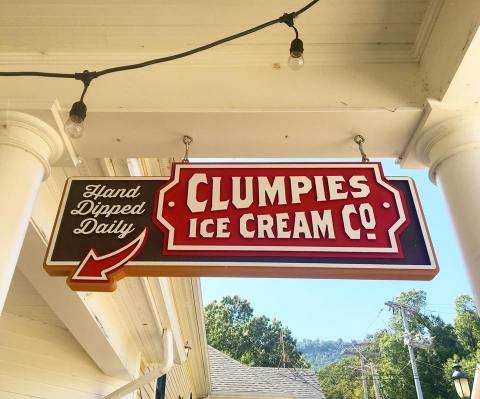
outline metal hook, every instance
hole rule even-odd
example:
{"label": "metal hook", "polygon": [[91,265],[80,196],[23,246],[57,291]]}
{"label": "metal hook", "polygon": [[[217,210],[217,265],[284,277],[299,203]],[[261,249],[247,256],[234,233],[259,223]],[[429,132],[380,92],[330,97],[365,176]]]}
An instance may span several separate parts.
{"label": "metal hook", "polygon": [[185,163],[189,163],[189,149],[190,145],[193,141],[193,138],[190,136],[186,135],[184,136],[183,137],[183,142],[185,146],[185,153],[183,159],[182,157],[182,162]]}
{"label": "metal hook", "polygon": [[362,160],[362,162],[370,162],[370,160],[367,156],[364,150],[363,145],[364,144],[366,140],[365,139],[362,135],[359,134],[354,137],[354,142],[358,145],[360,154],[361,154]]}

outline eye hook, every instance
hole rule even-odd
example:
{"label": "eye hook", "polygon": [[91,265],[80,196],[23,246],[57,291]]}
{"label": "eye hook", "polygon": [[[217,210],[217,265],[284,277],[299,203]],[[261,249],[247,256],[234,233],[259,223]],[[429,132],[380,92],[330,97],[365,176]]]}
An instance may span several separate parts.
{"label": "eye hook", "polygon": [[364,144],[366,140],[365,139],[362,135],[358,134],[354,137],[354,142],[358,145],[360,154],[361,154],[362,160],[362,162],[370,162],[370,160],[367,156],[364,150],[363,145]]}
{"label": "eye hook", "polygon": [[183,137],[183,142],[185,146],[185,151],[183,159],[182,157],[182,162],[185,163],[189,163],[189,150],[190,146],[193,141],[193,139],[191,136],[185,135]]}

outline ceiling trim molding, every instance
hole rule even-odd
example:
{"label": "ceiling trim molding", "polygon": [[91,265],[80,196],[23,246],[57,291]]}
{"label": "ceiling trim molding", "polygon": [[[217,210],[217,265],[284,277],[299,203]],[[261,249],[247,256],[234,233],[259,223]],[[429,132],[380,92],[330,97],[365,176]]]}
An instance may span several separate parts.
{"label": "ceiling trim molding", "polygon": [[[91,52],[57,53],[3,52],[0,57],[3,70],[12,69],[24,69],[27,65],[30,69],[34,67],[46,67],[50,70],[56,68],[61,70],[75,68],[70,72],[77,72],[86,68],[97,69],[119,65],[137,63],[152,59],[170,55],[170,53],[145,53],[133,52],[97,53]],[[308,53],[308,66],[315,66],[360,63],[418,63],[417,53],[411,50],[418,44],[414,43],[379,43],[339,44],[305,43]],[[246,50],[239,50],[228,47],[203,54],[199,54],[163,64],[162,67],[182,67],[203,66],[208,67],[229,66],[233,67],[256,66],[262,67],[274,65],[286,66],[289,44],[283,45],[273,45],[266,51],[263,47]],[[423,23],[417,39],[425,36],[426,43],[434,21],[430,23]],[[423,31],[428,32],[428,36],[420,33]],[[444,0],[434,0],[435,3]]]}
{"label": "ceiling trim molding", "polygon": [[444,0],[431,0],[425,14],[420,27],[414,44],[412,53],[414,58],[419,62],[421,58],[429,40],[435,24],[437,20],[444,3]]}

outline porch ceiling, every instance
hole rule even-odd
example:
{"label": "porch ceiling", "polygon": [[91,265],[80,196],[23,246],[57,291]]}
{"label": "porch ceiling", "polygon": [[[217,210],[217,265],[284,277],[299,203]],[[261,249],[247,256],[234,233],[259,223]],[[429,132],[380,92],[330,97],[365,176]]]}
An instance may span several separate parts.
{"label": "porch ceiling", "polygon": [[[472,0],[322,0],[295,22],[305,45],[305,67],[297,73],[285,66],[292,34],[287,26],[276,25],[258,33],[181,60],[144,69],[106,76],[93,82],[85,98],[89,110],[85,137],[71,143],[65,138],[72,159],[78,152],[84,159],[142,157],[178,157],[182,150],[181,138],[185,133],[193,137],[192,157],[353,157],[358,154],[350,139],[360,131],[366,138],[370,157],[396,157],[403,153],[424,115],[424,105],[429,97],[439,101],[472,81],[474,67],[460,69],[479,21],[479,4]],[[3,0],[0,21],[0,70],[36,70],[66,72],[101,69],[180,52],[256,25],[302,7],[305,0],[230,1],[210,0],[199,3],[194,1],[152,0],[87,0],[80,3],[73,1]],[[71,104],[79,99],[82,86],[77,80],[1,77],[0,108],[18,109],[37,114],[62,131]],[[477,86],[469,86],[468,95],[462,101],[476,102],[480,96]],[[67,156],[58,165],[73,165]]]}
{"label": "porch ceiling", "polygon": [[[100,57],[143,57],[154,54],[160,56],[198,46],[256,25],[302,7],[307,0],[228,1],[216,0],[203,1],[145,0],[135,1],[121,0],[51,1],[30,0],[21,2],[6,0],[2,2],[2,14],[0,18],[0,37],[9,38],[0,44],[0,52],[5,53],[43,56],[46,60],[55,55],[64,56],[71,54],[86,56],[84,63],[90,63]],[[432,0],[323,0],[298,20],[301,36],[308,44],[309,64],[318,64],[340,60],[364,60],[384,62],[393,60],[417,61],[432,26],[431,16],[435,11],[438,1]],[[188,59],[185,63],[212,62],[244,65],[283,63],[292,33],[284,26],[274,26],[255,35],[241,39],[205,54]]]}

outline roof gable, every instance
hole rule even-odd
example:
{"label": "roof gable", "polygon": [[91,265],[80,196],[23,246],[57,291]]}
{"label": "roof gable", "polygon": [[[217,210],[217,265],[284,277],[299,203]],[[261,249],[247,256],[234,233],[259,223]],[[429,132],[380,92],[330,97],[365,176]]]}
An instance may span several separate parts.
{"label": "roof gable", "polygon": [[234,394],[251,394],[266,395],[272,397],[276,395],[280,397],[288,397],[296,399],[325,399],[314,370],[308,369],[285,369],[265,367],[248,367],[221,352],[214,348],[209,346],[208,350],[211,376],[212,394],[219,393],[225,395],[229,393]]}

